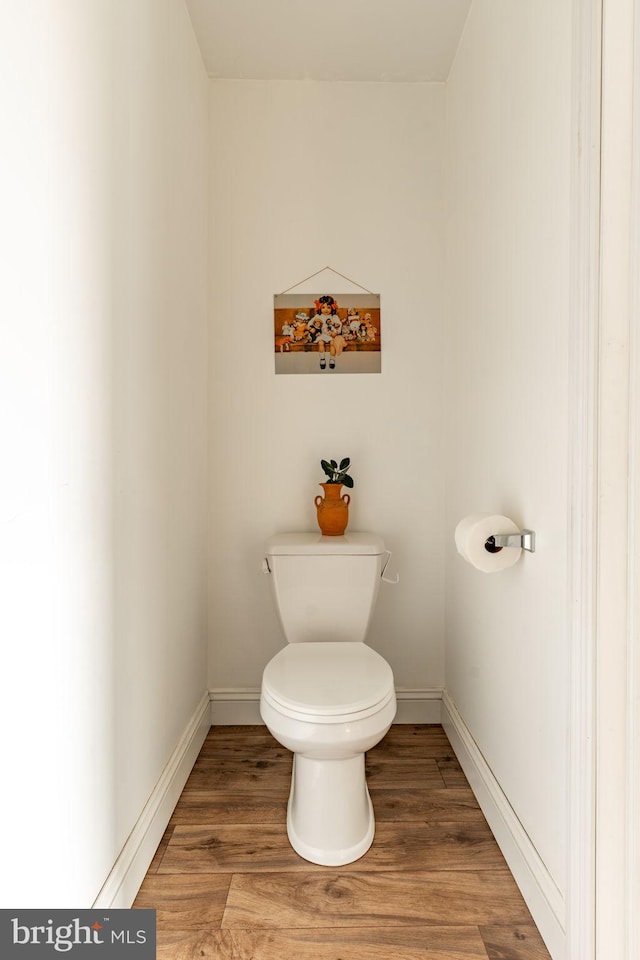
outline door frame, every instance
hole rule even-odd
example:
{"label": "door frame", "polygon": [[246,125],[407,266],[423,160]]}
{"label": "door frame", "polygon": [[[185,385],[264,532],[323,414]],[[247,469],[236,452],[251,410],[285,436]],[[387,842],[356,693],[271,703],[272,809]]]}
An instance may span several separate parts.
{"label": "door frame", "polygon": [[640,335],[636,329],[640,295],[640,103],[640,33],[638,0],[574,0],[571,334],[570,376],[571,394],[569,601],[571,660],[568,832],[567,960],[630,960],[640,955],[640,926],[634,907],[640,895],[640,652],[637,641],[640,618],[640,413]]}

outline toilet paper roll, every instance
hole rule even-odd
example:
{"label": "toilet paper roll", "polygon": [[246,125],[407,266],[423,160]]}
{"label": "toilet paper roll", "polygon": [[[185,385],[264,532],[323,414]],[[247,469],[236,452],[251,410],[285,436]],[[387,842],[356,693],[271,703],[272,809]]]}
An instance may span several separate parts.
{"label": "toilet paper roll", "polygon": [[485,546],[487,540],[491,535],[520,533],[519,527],[508,517],[486,513],[469,515],[458,523],[455,533],[455,539],[457,550],[464,559],[481,572],[490,573],[499,572],[513,566],[518,560],[522,552],[522,548],[506,547],[494,553],[488,551]]}

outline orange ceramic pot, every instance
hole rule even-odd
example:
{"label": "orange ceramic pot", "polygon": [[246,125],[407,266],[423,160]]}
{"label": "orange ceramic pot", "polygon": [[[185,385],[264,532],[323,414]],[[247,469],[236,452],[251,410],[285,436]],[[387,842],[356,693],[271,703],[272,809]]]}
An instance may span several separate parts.
{"label": "orange ceramic pot", "polygon": [[316,506],[318,523],[323,536],[339,536],[343,535],[348,524],[348,508],[350,501],[350,494],[341,495],[342,484],[335,484],[323,483],[319,485],[324,489],[324,497],[317,495],[314,502]]}

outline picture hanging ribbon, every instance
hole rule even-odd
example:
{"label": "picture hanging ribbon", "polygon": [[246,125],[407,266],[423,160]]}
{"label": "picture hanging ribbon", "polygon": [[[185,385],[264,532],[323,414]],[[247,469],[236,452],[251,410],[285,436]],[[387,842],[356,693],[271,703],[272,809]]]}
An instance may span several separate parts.
{"label": "picture hanging ribbon", "polygon": [[287,293],[291,291],[324,272],[328,270],[369,294],[374,295],[371,290],[348,277],[331,266],[325,266],[325,267],[308,276],[280,292],[279,296]]}

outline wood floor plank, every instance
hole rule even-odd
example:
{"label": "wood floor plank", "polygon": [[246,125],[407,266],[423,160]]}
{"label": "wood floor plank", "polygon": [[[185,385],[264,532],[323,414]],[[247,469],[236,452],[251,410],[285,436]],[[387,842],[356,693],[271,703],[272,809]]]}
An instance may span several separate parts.
{"label": "wood floor plank", "polygon": [[210,727],[203,745],[210,747],[217,745],[227,746],[231,743],[249,743],[253,741],[268,742],[275,746],[279,745],[263,723],[254,725],[219,725]]}
{"label": "wood floor plank", "polygon": [[396,760],[407,759],[411,760],[448,758],[454,756],[453,751],[446,737],[435,738],[431,739],[425,738],[421,740],[417,738],[391,738],[387,736],[369,752],[369,757],[373,760]]}
{"label": "wood floor plank", "polygon": [[474,870],[500,868],[505,866],[504,858],[486,822],[477,820],[457,823],[439,822],[382,822],[377,824],[374,843],[367,853],[355,864],[348,865],[350,870],[402,870],[449,870]]}
{"label": "wood floor plank", "polygon": [[441,723],[394,723],[388,732],[401,734],[408,731],[423,736],[429,736],[433,733],[444,733],[444,729]]}
{"label": "wood floor plank", "polygon": [[206,740],[213,740],[220,739],[225,741],[230,739],[237,738],[243,739],[248,736],[256,734],[269,734],[265,724],[261,723],[257,724],[249,724],[243,725],[239,724],[233,725],[212,725],[207,733]]}
{"label": "wood floor plank", "polygon": [[174,823],[170,822],[162,838],[150,865],[148,869],[148,874],[155,874],[160,864],[165,853],[174,828]]}
{"label": "wood floor plank", "polygon": [[468,786],[468,781],[456,757],[452,757],[440,758],[436,761],[439,771],[446,786],[454,788],[459,787]]}
{"label": "wood floor plank", "polygon": [[383,873],[315,873],[237,874],[233,876],[222,923],[223,928],[261,927],[280,928],[314,927],[318,930],[348,926],[397,926],[421,924],[456,925],[530,924],[532,919],[508,869],[489,871],[459,871]]}
{"label": "wood floor plank", "polygon": [[420,759],[397,761],[379,761],[367,754],[365,762],[365,768],[369,789],[378,788],[429,789],[446,786],[436,759]]}
{"label": "wood floor plank", "polygon": [[232,873],[239,870],[296,870],[306,863],[293,850],[288,841],[284,825],[263,824],[258,832],[252,825],[189,825],[177,824],[174,829],[173,844],[168,847],[160,867],[163,873]]}
{"label": "wood floor plank", "polygon": [[169,932],[158,937],[157,960],[488,960],[478,929],[472,926],[457,927],[414,925],[407,927],[365,927],[322,930],[321,939],[315,930],[304,929],[290,930],[240,929],[205,932],[198,934],[191,932]]}
{"label": "wood floor plank", "polygon": [[420,820],[452,822],[472,820],[484,821],[484,817],[470,788],[410,789],[379,789],[371,788],[370,793],[377,822],[390,821],[411,821]]}
{"label": "wood floor plank", "polygon": [[513,926],[480,926],[480,931],[488,956],[490,960],[550,960],[550,956],[539,932],[533,923]]}
{"label": "wood floor plank", "polygon": [[195,790],[185,791],[178,802],[171,819],[171,824],[214,824],[245,823],[258,825],[265,823],[285,824],[289,787],[288,782],[280,793],[258,792],[257,786],[252,793],[240,795],[236,792],[226,792],[211,790]]}
{"label": "wood floor plank", "polygon": [[284,791],[288,794],[291,779],[292,761],[290,757],[282,760],[245,758],[239,759],[200,757],[193,769],[185,786],[185,793],[194,790],[216,790],[246,794],[252,793],[256,790],[274,792],[280,794]]}
{"label": "wood floor plank", "polygon": [[[290,759],[274,760],[200,758],[194,767],[185,786],[185,793],[194,790],[215,790],[248,794],[256,790],[281,793],[289,790],[291,777],[292,763]],[[377,760],[367,755],[365,766],[369,788],[380,787],[415,789],[424,789],[446,786],[437,759],[421,759],[393,761]],[[465,778],[462,785],[468,786]],[[444,770],[450,769],[444,763]]]}
{"label": "wood floor plank", "polygon": [[290,759],[292,754],[274,739],[264,726],[257,730],[248,727],[249,732],[245,734],[236,733],[232,730],[224,734],[218,732],[220,728],[208,735],[204,742],[200,752],[200,757],[219,758],[232,758],[243,759],[249,757],[253,759]]}
{"label": "wood floor plank", "polygon": [[[177,824],[157,873],[216,873],[287,871],[291,872],[326,871],[336,869],[312,864],[298,856],[289,843],[284,825],[263,824],[258,831],[251,825],[194,825]],[[406,823],[377,823],[374,843],[364,856],[348,867],[352,871],[433,870],[470,870],[502,868],[505,861],[485,821],[455,822],[454,824],[412,822]]]}
{"label": "wood floor plank", "polygon": [[156,922],[158,933],[166,930],[195,931],[214,926],[219,927],[223,915],[231,878],[230,875],[156,876],[145,878],[133,906],[136,908],[151,908],[157,910]]}
{"label": "wood floor plank", "polygon": [[[291,753],[279,744],[267,730],[264,725],[245,726],[212,727],[203,744],[200,756],[205,757],[230,757],[264,759],[285,759],[291,757]],[[400,758],[432,758],[438,756],[453,756],[453,751],[444,731],[440,725],[425,726],[407,724],[405,725],[393,725],[380,743],[370,753],[379,755]]]}

